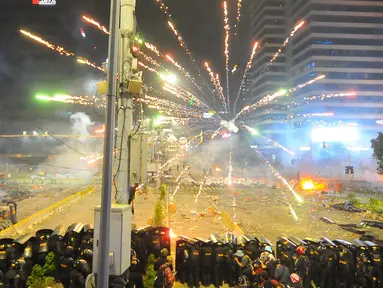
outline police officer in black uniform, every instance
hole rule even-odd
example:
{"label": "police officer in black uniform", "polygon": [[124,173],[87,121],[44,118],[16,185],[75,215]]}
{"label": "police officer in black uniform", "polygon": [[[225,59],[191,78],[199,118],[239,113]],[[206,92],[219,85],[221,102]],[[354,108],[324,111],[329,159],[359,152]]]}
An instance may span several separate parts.
{"label": "police officer in black uniform", "polygon": [[383,286],[383,273],[382,256],[379,250],[379,246],[376,244],[370,241],[364,241],[369,247],[371,266],[370,274],[370,278],[372,281],[372,288],[382,288]]}
{"label": "police officer in black uniform", "polygon": [[[189,265],[187,269],[188,273],[188,285],[198,288],[200,287],[200,270],[201,252],[199,242],[194,240],[195,241],[189,241],[190,249],[189,259],[188,263]],[[189,239],[192,240],[194,239]]]}
{"label": "police officer in black uniform", "polygon": [[198,240],[200,244],[201,255],[200,260],[201,258],[201,281],[203,286],[210,286],[213,282],[213,251],[212,243],[208,240],[197,238],[195,239]]}
{"label": "police officer in black uniform", "polygon": [[213,281],[212,281],[215,287],[219,287],[223,285],[223,281],[225,280],[228,271],[226,268],[226,263],[225,263],[227,255],[226,255],[228,247],[225,245],[223,239],[217,234],[211,234],[210,238],[212,242],[212,244],[214,248],[214,258],[213,277]]}
{"label": "police officer in black uniform", "polygon": [[336,277],[337,261],[336,245],[330,241],[332,243],[325,243],[324,246],[321,246],[322,251],[321,256],[321,276],[320,287],[332,288],[336,288]]}
{"label": "police officer in black uniform", "polygon": [[370,287],[373,285],[372,284],[369,278],[370,272],[370,266],[368,258],[365,254],[361,254],[357,257],[356,262],[356,287],[359,288],[366,287]]}
{"label": "police officer in black uniform", "polygon": [[144,288],[143,280],[143,276],[141,267],[140,262],[134,250],[131,250],[131,265],[129,268],[129,281],[127,287],[128,288]]}
{"label": "police officer in black uniform", "polygon": [[189,253],[187,245],[187,239],[189,238],[183,237],[179,237],[181,238],[176,241],[176,272],[177,270],[176,276],[176,280],[181,283],[183,284],[187,283],[187,269],[189,257]]}
{"label": "police officer in black uniform", "polygon": [[58,277],[61,282],[65,288],[71,287],[70,286],[70,272],[73,267],[74,263],[74,259],[72,258],[73,252],[73,247],[71,246],[67,246],[64,251],[64,255],[60,257],[58,269]]}
{"label": "police officer in black uniform", "polygon": [[307,278],[308,278],[307,282],[309,283],[313,283],[318,287],[320,283],[321,262],[321,257],[320,253],[321,253],[320,244],[319,240],[309,238],[304,240],[308,245],[307,251],[307,255],[309,263],[309,266]]}
{"label": "police officer in black uniform", "polygon": [[88,263],[83,259],[79,259],[74,262],[73,269],[69,272],[70,278],[70,287],[73,288],[83,288],[85,285],[85,281],[87,277],[91,272],[89,268]]}
{"label": "police officer in black uniform", "polygon": [[355,281],[355,268],[352,254],[350,250],[342,245],[340,248],[338,255],[338,283],[337,287],[347,288],[351,288],[354,287]]}

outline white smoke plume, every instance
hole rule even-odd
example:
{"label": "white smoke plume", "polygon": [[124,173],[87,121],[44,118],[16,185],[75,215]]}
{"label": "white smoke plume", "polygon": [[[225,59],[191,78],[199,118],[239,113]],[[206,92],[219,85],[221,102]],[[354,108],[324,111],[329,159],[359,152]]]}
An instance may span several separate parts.
{"label": "white smoke plume", "polygon": [[90,135],[88,130],[94,123],[88,115],[82,112],[78,112],[78,113],[73,114],[70,116],[70,120],[72,124],[72,125],[71,129],[73,133],[82,136],[79,141],[83,142],[87,141],[87,136],[89,136]]}

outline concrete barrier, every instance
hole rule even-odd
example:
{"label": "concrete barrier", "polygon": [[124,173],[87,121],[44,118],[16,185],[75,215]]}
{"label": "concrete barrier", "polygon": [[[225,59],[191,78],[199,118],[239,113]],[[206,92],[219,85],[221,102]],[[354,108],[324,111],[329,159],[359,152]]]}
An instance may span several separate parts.
{"label": "concrete barrier", "polygon": [[11,237],[24,234],[34,225],[40,223],[52,215],[56,214],[63,210],[71,204],[79,200],[85,196],[90,194],[94,192],[94,187],[93,185],[64,199],[24,219],[12,226],[0,231],[0,238]]}

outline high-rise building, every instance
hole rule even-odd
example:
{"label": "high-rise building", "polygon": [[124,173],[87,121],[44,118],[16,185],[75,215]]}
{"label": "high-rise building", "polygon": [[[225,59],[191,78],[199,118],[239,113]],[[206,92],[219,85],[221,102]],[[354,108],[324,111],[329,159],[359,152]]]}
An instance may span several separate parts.
{"label": "high-rise building", "polygon": [[[249,104],[253,104],[265,96],[286,87],[286,56],[283,51],[276,60],[274,64],[265,70],[267,64],[280,47],[286,37],[285,0],[258,0],[251,4],[251,38],[253,42],[258,41],[261,46],[254,58],[253,64],[248,76],[249,82],[249,91],[244,91],[245,102]],[[267,106],[262,108],[256,113],[252,113],[252,118],[258,127],[268,134],[276,134],[281,133],[280,120],[272,120],[273,116],[277,116],[282,113],[284,115],[286,111],[276,111],[274,110],[272,114],[268,114]]]}
{"label": "high-rise building", "polygon": [[293,86],[307,81],[322,74],[327,75],[324,79],[301,89],[294,95],[295,100],[315,95],[340,93],[353,91],[357,93],[357,97],[346,97],[327,99],[320,101],[314,101],[307,105],[297,107],[293,110],[296,114],[323,113],[335,113],[332,117],[318,119],[314,117],[309,120],[305,119],[302,123],[324,121],[331,125],[349,125],[358,126],[358,131],[372,136],[379,128],[378,124],[383,117],[383,66],[383,1],[349,0],[286,0],[286,17],[292,25],[302,19],[306,21],[305,27],[292,40],[287,48],[288,52],[287,68],[289,77],[289,83]]}
{"label": "high-rise building", "polygon": [[[262,97],[284,87],[293,87],[323,74],[326,78],[297,91],[290,99],[297,100],[316,95],[355,92],[355,97],[330,98],[296,107],[286,113],[296,114],[333,113],[332,117],[297,118],[296,127],[323,122],[329,125],[351,125],[358,128],[359,132],[374,136],[383,123],[383,99],[383,1],[351,0],[259,0],[252,4],[252,38],[261,41],[262,47],[256,55],[252,69],[249,97],[252,104]],[[278,124],[278,120],[270,120],[273,116],[283,112],[274,111],[266,116],[267,107],[254,114],[255,123],[260,123],[261,129],[277,137],[284,132]],[[305,25],[291,40],[272,66],[267,71],[263,71],[264,67],[281,45],[292,29],[300,20],[305,20]],[[302,129],[298,133],[302,137]],[[306,129],[308,134],[312,129]]]}

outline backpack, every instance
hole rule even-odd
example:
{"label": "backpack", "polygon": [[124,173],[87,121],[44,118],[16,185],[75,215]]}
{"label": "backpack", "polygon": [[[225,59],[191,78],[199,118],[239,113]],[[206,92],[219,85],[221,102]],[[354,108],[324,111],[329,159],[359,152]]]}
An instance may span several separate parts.
{"label": "backpack", "polygon": [[170,266],[166,265],[163,270],[164,276],[164,288],[169,288],[173,287],[174,283],[175,283],[175,279],[174,275],[172,271],[169,267]]}

